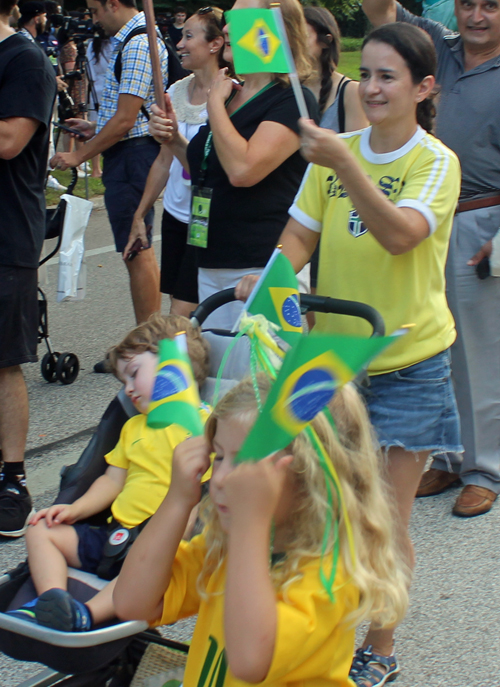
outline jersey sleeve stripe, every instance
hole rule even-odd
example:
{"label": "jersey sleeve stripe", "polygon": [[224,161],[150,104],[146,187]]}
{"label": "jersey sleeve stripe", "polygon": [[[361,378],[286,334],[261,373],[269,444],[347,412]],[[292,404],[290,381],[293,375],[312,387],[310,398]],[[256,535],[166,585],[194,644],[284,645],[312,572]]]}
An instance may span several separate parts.
{"label": "jersey sleeve stripe", "polygon": [[430,205],[440,190],[448,171],[450,154],[441,146],[435,145],[427,136],[422,140],[421,145],[425,147],[433,153],[435,157],[434,163],[430,174],[419,196],[418,200]]}
{"label": "jersey sleeve stripe", "polygon": [[289,210],[289,215],[299,223],[308,229],[312,231],[317,233],[321,233],[322,229],[322,223],[310,217],[304,212],[294,203]]}
{"label": "jersey sleeve stripe", "polygon": [[437,228],[437,220],[433,211],[428,205],[424,203],[419,200],[409,199],[403,199],[396,203],[396,207],[406,207],[411,208],[419,212],[423,215],[427,222],[429,226],[429,235],[433,234]]}

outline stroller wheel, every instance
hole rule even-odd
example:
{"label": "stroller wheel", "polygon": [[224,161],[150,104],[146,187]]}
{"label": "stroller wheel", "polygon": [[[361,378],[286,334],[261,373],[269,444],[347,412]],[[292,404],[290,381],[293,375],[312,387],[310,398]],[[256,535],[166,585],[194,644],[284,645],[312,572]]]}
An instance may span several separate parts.
{"label": "stroller wheel", "polygon": [[41,372],[42,376],[47,382],[52,383],[56,381],[56,366],[58,358],[60,354],[56,352],[54,353],[47,352],[44,356],[41,363]]}
{"label": "stroller wheel", "polygon": [[64,384],[72,384],[76,379],[79,372],[79,361],[76,355],[67,352],[60,355],[57,360],[55,373],[58,380]]}

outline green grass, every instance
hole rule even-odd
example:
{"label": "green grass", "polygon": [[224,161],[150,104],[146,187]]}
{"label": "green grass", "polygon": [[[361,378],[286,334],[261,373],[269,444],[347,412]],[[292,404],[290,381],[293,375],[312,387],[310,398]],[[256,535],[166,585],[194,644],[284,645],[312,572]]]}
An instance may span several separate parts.
{"label": "green grass", "polygon": [[[359,70],[361,59],[361,54],[360,50],[355,52],[343,52],[341,55],[338,67],[338,71],[352,79],[359,80]],[[354,41],[358,39],[350,39]]]}
{"label": "green grass", "polygon": [[341,37],[341,52],[356,52],[361,50],[361,46],[364,39],[362,38],[357,38]]}
{"label": "green grass", "polygon": [[[104,187],[100,178],[96,178],[88,177],[89,194],[89,198],[98,195],[104,194]],[[69,186],[71,179],[71,174],[70,170],[64,171],[52,170],[51,175],[58,179],[59,182],[65,186]],[[57,204],[62,193],[59,192],[52,189],[47,189],[45,195],[47,206]],[[74,195],[85,198],[85,178],[78,179],[74,192]]]}

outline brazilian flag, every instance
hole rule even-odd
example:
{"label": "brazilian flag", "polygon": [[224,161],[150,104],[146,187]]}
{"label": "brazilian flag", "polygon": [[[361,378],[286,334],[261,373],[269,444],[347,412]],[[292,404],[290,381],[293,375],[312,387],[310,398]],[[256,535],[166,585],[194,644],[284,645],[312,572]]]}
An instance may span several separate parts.
{"label": "brazilian flag", "polygon": [[280,251],[276,250],[267,265],[262,276],[251,295],[247,303],[246,310],[251,315],[262,314],[269,320],[281,328],[279,336],[292,346],[303,333],[297,277],[290,262]]}
{"label": "brazilian flag", "polygon": [[301,338],[285,356],[284,361],[263,408],[241,448],[236,461],[258,460],[276,451],[283,449],[298,435],[331,400],[337,389],[353,379],[378,354],[398,337],[393,336],[385,337],[365,338],[349,336],[335,336],[313,334]]}
{"label": "brazilian flag", "polygon": [[228,26],[235,71],[238,74],[265,73],[290,73],[293,69],[293,65],[290,65],[283,47],[283,40],[272,9],[242,9],[232,10],[225,13]]}
{"label": "brazilian flag", "polygon": [[196,383],[194,379],[190,361],[187,353],[181,351],[176,341],[169,339],[159,341],[159,360],[157,368],[157,374],[148,411],[147,425],[155,429],[161,429],[173,424],[177,424],[183,427],[194,436],[202,435],[204,430],[199,414],[200,400]]}

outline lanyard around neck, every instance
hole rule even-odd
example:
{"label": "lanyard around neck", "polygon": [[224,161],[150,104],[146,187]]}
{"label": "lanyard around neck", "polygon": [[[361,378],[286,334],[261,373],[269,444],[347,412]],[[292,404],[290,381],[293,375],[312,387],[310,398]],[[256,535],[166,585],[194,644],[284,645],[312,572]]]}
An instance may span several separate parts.
{"label": "lanyard around neck", "polygon": [[[212,140],[213,138],[212,131],[209,131],[206,142],[205,142],[203,159],[200,166],[200,175],[199,186],[203,185],[206,172],[208,165],[208,158],[212,148]],[[262,88],[232,113],[228,116],[231,118],[243,108],[273,86],[275,82],[271,81]],[[228,106],[236,93],[234,90],[226,102],[226,107]]]}

